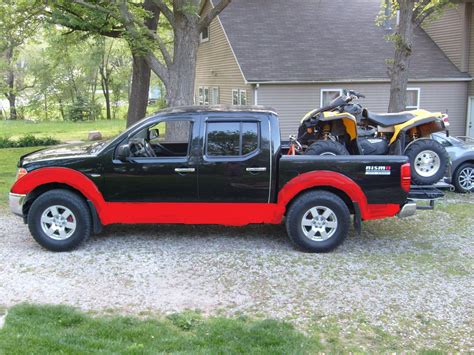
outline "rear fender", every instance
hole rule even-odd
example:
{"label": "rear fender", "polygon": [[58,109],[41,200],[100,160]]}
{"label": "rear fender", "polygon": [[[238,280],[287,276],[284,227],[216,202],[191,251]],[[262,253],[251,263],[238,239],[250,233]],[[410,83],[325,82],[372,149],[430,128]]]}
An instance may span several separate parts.
{"label": "rear fender", "polygon": [[422,118],[416,117],[402,124],[394,126],[394,133],[390,141],[391,145],[401,134],[406,134],[409,130],[416,127],[420,128],[421,136],[424,137],[428,136],[432,133],[438,132],[442,131],[446,129],[443,122],[441,118],[435,117]]}
{"label": "rear fender", "polygon": [[398,204],[379,204],[381,205],[368,204],[366,196],[358,184],[351,179],[344,175],[339,173],[328,171],[314,171],[299,175],[285,184],[278,194],[278,204],[282,209],[286,209],[289,203],[299,194],[307,190],[319,187],[327,187],[338,190],[347,195],[351,202],[358,205],[362,219],[365,220],[381,218],[389,216],[393,216],[398,212],[400,208]]}

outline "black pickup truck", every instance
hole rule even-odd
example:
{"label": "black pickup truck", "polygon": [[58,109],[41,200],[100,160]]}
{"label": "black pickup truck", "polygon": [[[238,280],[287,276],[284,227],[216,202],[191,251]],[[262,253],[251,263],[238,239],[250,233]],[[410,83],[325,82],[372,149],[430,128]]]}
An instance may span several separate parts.
{"label": "black pickup truck", "polygon": [[73,249],[93,233],[100,232],[103,226],[113,224],[161,223],[243,225],[257,223],[279,224],[285,221],[289,237],[301,249],[313,252],[327,252],[338,246],[347,237],[352,215],[356,230],[360,230],[361,221],[397,216],[403,217],[415,214],[416,204],[408,198],[410,187],[410,167],[405,156],[302,156],[286,155],[281,143],[278,116],[273,110],[260,107],[200,107],[176,108],[162,111],[139,122],[115,138],[107,141],[75,145],[65,145],[39,151],[20,157],[18,177],[10,192],[10,209],[23,217],[36,241],[49,250],[64,251]]}

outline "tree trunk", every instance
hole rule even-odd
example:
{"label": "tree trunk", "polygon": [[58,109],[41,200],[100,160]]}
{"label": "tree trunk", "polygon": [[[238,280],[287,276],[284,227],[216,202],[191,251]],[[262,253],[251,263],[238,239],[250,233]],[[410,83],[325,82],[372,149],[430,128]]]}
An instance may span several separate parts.
{"label": "tree trunk", "polygon": [[10,46],[5,50],[5,55],[8,68],[7,69],[6,75],[7,93],[5,94],[8,100],[9,104],[9,120],[16,120],[17,118],[16,102],[15,85],[15,74],[13,68],[13,54],[14,47]]}
{"label": "tree trunk", "polygon": [[133,55],[132,82],[129,98],[129,104],[127,118],[127,128],[144,117],[145,118],[148,101],[149,88],[150,84],[151,72],[149,65],[143,57],[137,55]]}
{"label": "tree trunk", "polygon": [[[193,105],[194,101],[194,86],[197,56],[197,52],[199,44],[199,33],[197,23],[190,23],[192,20],[183,16],[176,16],[176,22],[174,48],[174,59],[172,64],[169,68],[169,76],[168,80],[164,82],[166,89],[166,102],[169,107]],[[188,127],[186,122],[168,123],[166,130],[166,134],[167,140],[172,141],[180,142],[188,139],[189,132],[187,131]]]}
{"label": "tree trunk", "polygon": [[[129,98],[129,105],[127,117],[127,128],[144,117],[145,117],[148,103],[149,91],[151,75],[151,70],[149,65],[145,58],[137,53],[134,53],[132,48],[133,63],[132,72],[132,83]],[[159,9],[154,4],[153,0],[145,0],[143,6],[145,10],[149,11],[154,15],[146,19],[145,26],[152,31],[156,31],[157,29],[160,13]]]}
{"label": "tree trunk", "polygon": [[9,106],[9,120],[15,120],[19,117],[17,115],[16,104],[16,96],[14,93],[10,93],[8,96]]}
{"label": "tree trunk", "polygon": [[413,14],[414,6],[414,0],[399,0],[400,12],[400,21],[398,30],[394,37],[395,53],[393,65],[389,70],[389,74],[391,79],[390,98],[388,112],[395,112],[404,111],[406,106],[406,94],[408,82],[410,60],[412,51],[414,32]]}

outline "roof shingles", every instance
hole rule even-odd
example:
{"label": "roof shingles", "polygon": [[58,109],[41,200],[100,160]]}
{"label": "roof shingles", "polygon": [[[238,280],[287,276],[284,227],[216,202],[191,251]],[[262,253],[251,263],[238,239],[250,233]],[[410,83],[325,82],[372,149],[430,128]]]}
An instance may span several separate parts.
{"label": "roof shingles", "polygon": [[[386,59],[393,58],[393,44],[385,40],[386,30],[376,25],[375,21],[380,9],[380,0],[235,0],[221,13],[220,19],[247,81],[251,82],[286,81],[290,82],[380,80],[388,80]],[[470,77],[460,71],[422,29],[417,29],[415,33],[415,44],[410,69],[410,79],[459,79]]]}

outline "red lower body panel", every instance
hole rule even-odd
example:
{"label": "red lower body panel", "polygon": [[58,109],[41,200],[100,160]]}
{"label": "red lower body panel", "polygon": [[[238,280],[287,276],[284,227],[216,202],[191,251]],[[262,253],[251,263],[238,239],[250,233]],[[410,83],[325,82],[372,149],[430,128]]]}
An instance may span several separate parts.
{"label": "red lower body panel", "polygon": [[157,203],[139,202],[135,203],[117,202],[107,202],[92,181],[80,172],[66,168],[42,168],[29,173],[18,180],[11,189],[12,193],[28,194],[36,188],[47,184],[56,183],[67,185],[75,189],[92,202],[103,225],[114,224],[174,223],[181,224],[217,224],[233,226],[264,223],[275,224],[281,223],[288,204],[301,192],[309,189],[330,187],[344,193],[352,201],[357,203],[360,209],[362,220],[378,219],[395,216],[401,208],[396,204],[368,204],[365,194],[355,182],[342,174],[326,171],[319,171],[302,174],[289,181],[281,190],[278,195],[278,203]]}

